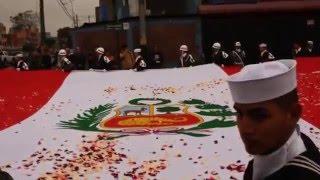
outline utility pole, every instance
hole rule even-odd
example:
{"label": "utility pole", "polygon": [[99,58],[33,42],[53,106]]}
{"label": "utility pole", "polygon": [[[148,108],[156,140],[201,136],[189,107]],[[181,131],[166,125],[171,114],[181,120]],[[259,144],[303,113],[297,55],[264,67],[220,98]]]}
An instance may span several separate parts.
{"label": "utility pole", "polygon": [[40,3],[40,23],[41,39],[41,43],[43,44],[45,40],[46,36],[45,23],[44,8],[44,4],[43,0],[38,0],[40,1],[39,5]]}
{"label": "utility pole", "polygon": [[146,0],[139,0],[139,17],[140,33],[140,46],[145,47],[147,46],[147,42],[146,29]]}
{"label": "utility pole", "polygon": [[76,26],[78,29],[79,25],[79,18],[77,14],[75,16],[76,22]]}

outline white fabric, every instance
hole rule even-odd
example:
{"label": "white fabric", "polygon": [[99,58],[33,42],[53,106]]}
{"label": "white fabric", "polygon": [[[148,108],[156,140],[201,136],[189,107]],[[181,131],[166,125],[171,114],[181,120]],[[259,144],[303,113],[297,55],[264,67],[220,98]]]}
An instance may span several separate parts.
{"label": "white fabric", "polygon": [[258,155],[254,156],[253,169],[253,180],[261,180],[268,176],[272,174],[283,167],[284,165],[293,159],[300,154],[306,151],[306,148],[300,136],[300,132],[294,131],[286,143],[273,153],[266,155]]}
{"label": "white fabric", "polygon": [[222,51],[222,55],[224,59],[227,59],[229,56],[226,52]]}
{"label": "white fabric", "polygon": [[[18,60],[17,67],[21,66],[22,63],[22,69],[25,70],[29,70],[29,67],[27,63],[22,60],[20,60],[19,62]],[[19,68],[17,68],[17,70],[22,70]]]}
{"label": "white fabric", "polygon": [[103,55],[104,54],[100,54],[98,57],[98,60],[100,60],[102,56],[104,62],[108,63],[112,62],[111,61],[108,57]]}
{"label": "white fabric", "polygon": [[235,102],[245,104],[261,102],[274,99],[290,92],[297,87],[296,72],[296,60],[278,60],[280,61],[266,62],[264,63],[245,66],[240,72],[231,76],[228,80],[232,96]]}
{"label": "white fabric", "polygon": [[134,48],[134,53],[141,53],[141,49],[139,48],[135,49]]}
{"label": "white fabric", "polygon": [[[212,64],[187,68],[177,68],[153,70],[146,70],[139,73],[129,70],[110,71],[106,73],[87,71],[72,71],[63,84],[47,104],[33,115],[21,123],[0,132],[0,144],[1,150],[0,166],[6,166],[9,162],[13,168],[1,170],[9,172],[16,180],[34,180],[43,175],[48,171],[52,172],[53,162],[42,162],[32,170],[16,169],[22,164],[24,159],[29,159],[30,155],[44,147],[54,153],[60,148],[74,151],[77,156],[81,153],[79,149],[82,144],[82,135],[86,136],[88,140],[93,140],[100,132],[80,131],[58,128],[57,123],[74,119],[78,114],[82,114],[91,108],[110,103],[115,103],[115,107],[106,118],[114,117],[117,108],[129,105],[129,100],[141,97],[154,98],[163,98],[171,100],[173,105],[179,105],[182,100],[200,99],[212,103],[231,106],[232,102],[225,80],[228,76],[216,65]],[[104,165],[102,169],[84,174],[85,177],[77,179],[94,179],[98,176],[102,179],[110,180],[115,179],[107,169],[111,166],[116,166],[120,172],[119,179],[132,179],[123,174],[141,165],[146,161],[163,159],[167,160],[167,167],[156,176],[151,179],[186,179],[199,178],[197,174],[203,174],[202,178],[210,178],[212,172],[217,171],[219,179],[227,179],[232,175],[238,179],[242,178],[243,172],[232,172],[225,169],[220,169],[220,166],[227,166],[240,160],[242,164],[246,164],[250,159],[243,146],[237,128],[234,126],[229,128],[215,128],[204,131],[194,131],[194,133],[201,133],[211,135],[206,137],[193,137],[181,134],[172,134],[163,132],[129,136],[110,141],[116,143],[115,152],[126,154],[128,158],[118,164]],[[207,122],[220,117],[200,116]],[[72,154],[68,155],[62,151],[64,157],[73,159]],[[160,150],[165,145],[174,147],[172,148],[167,147],[165,151]],[[193,107],[188,111],[198,112],[197,108]],[[226,121],[235,120],[234,117],[229,117]],[[132,165],[127,162],[134,161],[137,165]],[[39,140],[43,138],[42,144],[38,145]],[[114,90],[108,92],[104,91],[110,88]],[[218,144],[214,144],[214,140],[218,140]],[[179,153],[183,157],[176,157]],[[184,170],[178,172],[177,168]],[[136,90],[130,90],[132,86]],[[171,93],[171,89],[176,93]],[[54,106],[54,110],[49,110]],[[59,146],[64,143],[64,147]],[[122,152],[121,148],[126,148]],[[204,174],[206,170],[209,174]],[[146,175],[145,179],[150,178]]]}
{"label": "white fabric", "polygon": [[272,60],[276,59],[275,58],[273,54],[269,52],[268,55],[268,59]]}
{"label": "white fabric", "polygon": [[103,58],[106,63],[110,63],[112,61],[106,56],[103,57]]}
{"label": "white fabric", "polygon": [[136,63],[141,57],[142,59],[141,55],[138,55],[135,60]]}
{"label": "white fabric", "polygon": [[144,60],[141,60],[140,65],[139,63],[140,66],[145,68],[146,66],[146,64]]}
{"label": "white fabric", "polygon": [[63,60],[65,63],[69,65],[70,63],[71,65],[71,62],[68,58],[64,57]]}
{"label": "white fabric", "polygon": [[191,64],[192,63],[196,62],[195,61],[195,60],[191,54],[189,54]]}
{"label": "white fabric", "polygon": [[[189,61],[191,63],[195,63],[195,60],[192,55],[185,52],[180,56],[180,59],[181,67],[185,67],[185,62]],[[185,57],[189,56],[188,57],[188,58]]]}

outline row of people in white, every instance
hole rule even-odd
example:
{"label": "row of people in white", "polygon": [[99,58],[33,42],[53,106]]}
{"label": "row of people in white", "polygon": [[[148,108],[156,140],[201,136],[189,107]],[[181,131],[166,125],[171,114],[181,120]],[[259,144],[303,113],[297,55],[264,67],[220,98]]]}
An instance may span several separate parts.
{"label": "row of people in white", "polygon": [[[101,70],[106,71],[111,69],[112,60],[105,55],[105,51],[104,48],[100,47],[96,49],[97,57],[98,57],[97,62],[94,68],[90,69],[91,70]],[[143,51],[139,48],[138,48],[134,50],[135,63],[133,67],[133,70],[136,71],[140,71],[144,70],[147,66],[146,62],[141,54],[142,52]]]}
{"label": "row of people in white", "polygon": [[[222,50],[221,45],[219,42],[215,42],[212,46],[212,52],[211,57],[208,63],[214,63],[218,65],[223,67],[226,65],[238,65],[243,66],[246,64],[247,58],[246,52],[243,50],[240,42],[235,42],[234,46],[234,50],[231,51],[230,55],[224,51]],[[181,45],[180,48],[181,55],[180,56],[180,66],[182,67],[186,67],[194,65],[196,61],[195,60],[189,52],[188,46],[186,45]],[[271,61],[275,60],[275,59],[274,55],[270,52],[268,50],[267,44],[263,43],[262,42],[259,46],[260,54],[259,62],[264,62]]]}

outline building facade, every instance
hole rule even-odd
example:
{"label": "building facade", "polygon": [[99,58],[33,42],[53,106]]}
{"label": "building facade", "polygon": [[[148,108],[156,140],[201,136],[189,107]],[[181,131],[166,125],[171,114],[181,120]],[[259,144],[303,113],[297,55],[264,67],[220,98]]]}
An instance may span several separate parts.
{"label": "building facade", "polygon": [[[231,0],[177,0],[173,1],[167,0],[146,0],[146,17],[147,48],[151,52],[156,45],[163,54],[165,61],[165,67],[176,67],[179,55],[178,48],[181,44],[185,44],[190,47],[190,51],[200,63],[204,62],[209,60],[212,52],[211,45],[216,41],[220,42],[225,50],[232,50],[234,41],[241,41],[248,54],[250,63],[254,63],[257,58],[258,52],[257,45],[262,42],[268,43],[273,53],[279,58],[290,58],[292,45],[295,41],[302,43],[308,40],[313,40],[317,45],[320,37],[316,35],[319,30],[319,17],[320,1],[304,0],[287,0],[283,1],[269,0],[243,0],[239,1]],[[100,0],[100,9],[97,13],[99,16],[97,23],[86,24],[82,27],[73,31],[72,36],[74,46],[79,46],[87,52],[91,52],[98,46],[103,46],[117,57],[121,46],[127,44],[131,49],[139,47],[139,0],[124,0],[120,1],[104,0]]]}

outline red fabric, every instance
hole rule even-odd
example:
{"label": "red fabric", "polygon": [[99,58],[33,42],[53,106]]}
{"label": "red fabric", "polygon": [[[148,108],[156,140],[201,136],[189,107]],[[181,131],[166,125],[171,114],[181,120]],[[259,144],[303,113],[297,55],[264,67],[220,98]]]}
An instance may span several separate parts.
{"label": "red fabric", "polygon": [[68,74],[60,71],[44,71],[22,72],[18,72],[14,70],[0,70],[0,82],[1,86],[0,91],[0,131],[18,123],[37,112],[43,106],[46,104],[60,86]]}
{"label": "red fabric", "polygon": [[320,126],[320,117],[318,113],[319,111],[320,113],[320,58],[298,58],[297,61],[298,61],[298,65],[297,69],[298,73],[298,87],[300,100],[303,107],[303,118],[307,121],[316,126],[319,128]]}
{"label": "red fabric", "polygon": [[240,71],[242,67],[240,66],[226,66],[222,69],[229,75],[236,73]]}
{"label": "red fabric", "polygon": [[[298,89],[299,93],[300,101],[303,107],[303,119],[316,126],[316,127],[320,127],[320,116],[316,113],[320,112],[320,57],[306,58],[301,58],[303,57],[297,59],[298,64],[297,68],[298,82]],[[238,66],[229,66],[224,68],[225,72],[230,75],[240,71],[241,68]]]}

